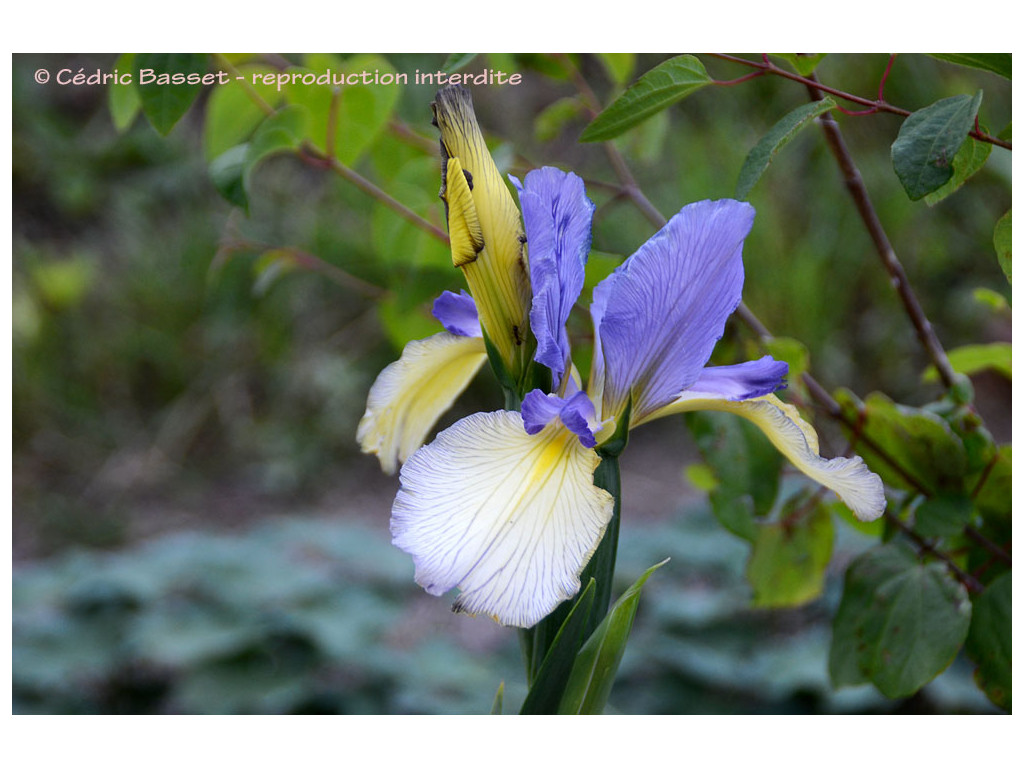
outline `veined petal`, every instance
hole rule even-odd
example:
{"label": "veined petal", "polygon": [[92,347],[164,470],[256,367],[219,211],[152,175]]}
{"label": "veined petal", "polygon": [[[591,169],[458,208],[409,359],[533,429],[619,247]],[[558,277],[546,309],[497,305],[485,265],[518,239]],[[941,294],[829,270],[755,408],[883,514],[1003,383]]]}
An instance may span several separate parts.
{"label": "veined petal", "polygon": [[452,609],[485,614],[508,626],[530,627],[579,590],[579,575],[596,548],[613,513],[613,496],[593,484],[593,473],[600,460],[595,451],[582,447],[577,437],[555,421],[535,435],[527,435],[519,412],[502,411],[470,415],[439,434],[435,441],[416,452],[401,470],[401,486],[393,507],[391,526],[394,544],[414,556],[416,581],[429,593],[438,596],[458,586],[461,592]]}
{"label": "veined petal", "polygon": [[421,446],[438,418],[449,409],[457,396],[464,390],[487,358],[483,340],[478,337],[458,336],[445,332],[407,344],[399,360],[382,369],[369,393],[366,411],[358,426],[357,439],[363,452],[377,455],[385,472],[393,475],[399,462],[403,462]]}
{"label": "veined petal", "polygon": [[482,337],[480,322],[475,303],[472,297],[464,290],[457,294],[446,290],[434,301],[432,313],[448,332],[457,336]]}
{"label": "veined petal", "polygon": [[572,308],[578,299],[584,285],[585,267],[591,243],[591,220],[596,206],[587,198],[582,178],[553,167],[545,167],[527,173],[524,185],[512,176],[511,181],[518,191],[527,238],[531,285],[533,294],[530,316],[531,327],[538,344],[534,359],[552,370],[554,387],[558,387],[570,356],[569,341],[565,326]]}
{"label": "veined petal", "polygon": [[619,417],[632,397],[631,423],[636,425],[695,383],[724,329],[725,321],[740,302],[743,280],[742,243],[752,226],[754,210],[750,205],[733,200],[705,201],[685,206],[661,230],[595,288],[591,311],[596,331],[591,393],[595,402],[600,401],[601,418]]}
{"label": "veined petal", "polygon": [[886,504],[883,485],[879,476],[871,472],[860,457],[824,459],[818,453],[818,439],[813,427],[802,418],[794,406],[784,403],[772,394],[744,401],[731,401],[715,395],[692,390],[682,394],[676,401],[661,410],[657,415],[698,410],[711,410],[729,412],[748,419],[758,426],[781,453],[803,473],[835,492],[859,519],[868,521],[876,519],[883,514]]}
{"label": "veined petal", "polygon": [[737,401],[751,399],[772,393],[786,386],[785,379],[788,373],[789,367],[787,363],[775,360],[770,356],[765,356],[761,359],[728,366],[708,366],[703,369],[690,390],[695,392],[712,393],[725,399]]}
{"label": "veined petal", "polygon": [[478,307],[481,325],[513,376],[521,375],[530,359],[523,343],[528,337],[530,293],[527,270],[523,257],[523,232],[517,207],[488,150],[475,116],[469,91],[461,86],[446,86],[438,91],[432,107],[436,124],[441,134],[442,176],[441,196],[446,204],[454,264],[461,268]]}

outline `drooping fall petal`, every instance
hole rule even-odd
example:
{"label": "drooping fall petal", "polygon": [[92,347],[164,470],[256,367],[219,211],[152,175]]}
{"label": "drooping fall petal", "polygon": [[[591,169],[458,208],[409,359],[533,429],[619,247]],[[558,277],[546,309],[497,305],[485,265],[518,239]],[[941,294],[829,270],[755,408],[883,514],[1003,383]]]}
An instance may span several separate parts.
{"label": "drooping fall petal", "polygon": [[416,581],[430,594],[439,595],[457,587],[460,591],[453,610],[489,615],[506,626],[530,627],[579,590],[579,575],[596,548],[613,513],[613,496],[593,484],[593,473],[600,460],[595,451],[582,446],[576,436],[556,420],[534,435],[527,434],[519,412],[476,413],[456,423],[414,454],[401,470],[401,486],[392,510],[393,544],[414,556]]}
{"label": "drooping fall petal", "polygon": [[459,336],[445,332],[407,344],[399,360],[382,369],[369,393],[366,410],[358,426],[357,437],[363,452],[377,455],[385,472],[393,475],[399,462],[403,462],[421,446],[438,418],[449,409],[456,398],[464,390],[483,364],[487,356],[483,340],[478,337]]}

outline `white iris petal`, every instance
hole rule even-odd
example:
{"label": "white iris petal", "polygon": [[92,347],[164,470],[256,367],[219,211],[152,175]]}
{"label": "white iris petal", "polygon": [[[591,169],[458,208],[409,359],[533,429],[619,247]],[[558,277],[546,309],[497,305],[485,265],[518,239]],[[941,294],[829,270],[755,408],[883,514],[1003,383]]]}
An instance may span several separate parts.
{"label": "white iris petal", "polygon": [[530,627],[580,590],[579,575],[596,548],[613,513],[614,497],[593,484],[593,473],[600,460],[595,451],[583,447],[577,437],[556,420],[535,435],[527,435],[519,412],[477,413],[456,423],[411,457],[401,471],[401,487],[393,507],[391,527],[394,544],[414,556],[416,581],[430,593],[438,596],[458,586],[461,591],[453,609],[489,615],[504,625]]}
{"label": "white iris petal", "polygon": [[487,358],[483,338],[459,336],[444,332],[407,344],[399,360],[382,370],[369,392],[366,411],[358,427],[357,437],[363,452],[378,455],[384,471],[393,475],[399,462],[405,462],[423,443],[434,424],[468,385]]}

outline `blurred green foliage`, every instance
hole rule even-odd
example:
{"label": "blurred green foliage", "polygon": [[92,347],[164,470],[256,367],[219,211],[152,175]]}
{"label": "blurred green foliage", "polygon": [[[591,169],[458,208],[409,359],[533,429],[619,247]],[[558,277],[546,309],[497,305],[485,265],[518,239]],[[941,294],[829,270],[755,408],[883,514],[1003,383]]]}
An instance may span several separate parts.
{"label": "blurred green foliage", "polygon": [[[39,86],[31,78],[36,67],[128,68],[130,57],[14,57],[13,465],[15,554],[17,562],[78,547],[114,549],[168,528],[215,529],[272,513],[300,515],[365,486],[369,461],[357,456],[353,437],[371,380],[406,341],[436,331],[428,302],[442,290],[462,287],[443,244],[297,146],[329,149],[322,87],[255,88],[270,109],[290,103],[269,120],[247,91],[231,85],[195,92],[196,104],[132,90]],[[15,571],[15,702],[21,711],[487,711],[502,678],[507,702],[521,702],[514,648],[475,658],[439,634],[405,645],[397,636],[413,587],[407,565],[385,543],[389,485],[380,482],[379,507],[363,509],[372,529],[336,523],[277,523],[231,539],[196,533],[143,545],[119,555],[71,554]],[[1009,540],[1009,417],[1008,343],[1010,152],[956,153],[952,183],[916,203],[908,199],[889,157],[902,120],[878,114],[838,119],[890,237],[939,336],[972,380],[990,438],[954,402],[938,407],[936,381],[820,135],[804,127],[748,190],[758,218],[745,247],[745,302],[778,337],[773,353],[813,372],[825,386],[865,394],[874,437],[911,453],[929,448],[901,443],[905,417],[951,446],[961,470],[912,457],[942,501],[901,510],[930,536],[964,521],[948,510],[987,473],[975,503],[988,537]],[[989,711],[960,662],[907,703],[893,703],[864,688],[832,693],[827,676],[828,619],[840,601],[836,568],[850,561],[846,524],[826,525],[827,508],[801,506],[799,488],[782,492],[772,477],[749,472],[765,447],[741,425],[689,420],[706,462],[686,471],[710,496],[710,511],[631,532],[627,507],[622,538],[623,587],[666,554],[674,558],[650,583],[610,706],[619,711]],[[606,105],[667,55],[500,55],[453,59],[465,72],[488,66],[525,74],[523,86],[474,88],[476,108],[501,170],[519,174],[553,163],[582,175],[597,205],[588,289],[653,233],[652,223],[622,197],[602,146],[577,141],[590,119],[568,72],[574,65]],[[613,140],[647,196],[667,216],[691,200],[732,196],[749,151],[808,98],[800,85],[765,76],[730,88],[702,87]],[[347,90],[339,157],[423,219],[443,228],[430,103],[435,85]],[[966,69],[924,55],[898,57],[884,92],[890,102],[916,111],[952,94],[984,92],[979,118],[997,134],[1008,135],[1011,87],[994,71]],[[406,73],[441,69],[444,54],[216,60],[244,72],[359,67]],[[854,94],[875,93],[887,55],[829,56],[792,65]],[[1010,661],[972,626],[970,646],[990,694]],[[799,578],[773,571],[793,532],[818,555]],[[752,345],[731,325],[716,354],[727,363]],[[497,388],[482,379],[462,409],[494,408]],[[1006,579],[981,613],[994,626],[1010,596]],[[711,79],[728,80],[748,73],[725,61],[703,60]],[[818,424],[826,445],[844,446],[838,427]],[[705,444],[727,430],[741,432],[716,453]],[[808,606],[767,613],[749,606],[804,602]],[[587,323],[574,316],[569,328],[586,346]],[[852,393],[842,404],[854,414],[865,407]],[[877,465],[897,489],[907,481]],[[961,168],[985,164],[967,180]],[[684,440],[681,419],[670,441]]]}

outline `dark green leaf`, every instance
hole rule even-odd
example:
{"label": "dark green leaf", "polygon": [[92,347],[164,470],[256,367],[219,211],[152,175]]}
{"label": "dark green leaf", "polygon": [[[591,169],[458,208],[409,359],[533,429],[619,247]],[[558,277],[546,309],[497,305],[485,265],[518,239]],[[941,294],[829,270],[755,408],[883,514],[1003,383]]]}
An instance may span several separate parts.
{"label": "dark green leaf", "polygon": [[446,59],[440,69],[444,72],[450,73],[458,71],[470,63],[478,54],[474,53],[451,53]]}
{"label": "dark green leaf", "polygon": [[705,460],[718,480],[718,486],[710,495],[713,511],[724,527],[742,538],[753,541],[757,538],[756,517],[766,515],[772,508],[778,491],[779,477],[784,460],[760,429],[746,420],[722,413],[697,412],[686,414],[686,422]]}
{"label": "dark green leaf", "polygon": [[647,569],[644,573],[614,604],[608,614],[581,649],[575,663],[558,710],[560,714],[600,714],[604,709],[628,640],[639,602],[641,588],[652,573],[669,561],[665,560]]}
{"label": "dark green leaf", "polygon": [[494,696],[494,702],[491,706],[491,715],[500,715],[505,702],[505,682],[503,679],[498,685],[498,689]]}
{"label": "dark green leaf", "polygon": [[819,101],[814,101],[796,108],[781,119],[764,135],[747,156],[739,174],[735,195],[739,200],[744,200],[778,153],[802,128],[812,122],[817,117],[835,107],[835,103],[831,98],[827,97]]}
{"label": "dark green leaf", "polygon": [[964,66],[990,71],[1007,79],[1011,79],[1012,67],[1012,56],[1008,53],[934,53],[929,55],[937,59]]}
{"label": "dark green leaf", "polygon": [[1011,218],[1012,210],[1008,210],[997,222],[994,231],[993,242],[1000,265],[1008,281],[1012,284],[1011,271],[1011,259],[1012,243]]}
{"label": "dark green leaf", "polygon": [[954,176],[945,184],[933,192],[926,195],[924,199],[929,206],[936,204],[947,197],[961,187],[966,181],[983,167],[993,149],[991,143],[973,140],[965,141],[953,159]]}
{"label": "dark green leaf", "polygon": [[1000,446],[991,466],[984,469],[969,479],[968,486],[974,494],[974,504],[983,517],[994,520],[1009,521],[1012,507],[1012,445],[1008,444]]}
{"label": "dark green leaf", "polygon": [[973,96],[961,95],[943,99],[910,115],[904,122],[892,147],[892,160],[894,169],[910,199],[917,200],[940,188],[953,177],[953,160],[974,124],[982,98],[982,91]]}
{"label": "dark green leaf", "polygon": [[798,74],[805,77],[813,73],[819,63],[828,54],[811,54],[801,53],[795,54],[777,53],[770,55],[784,60],[791,64]]}
{"label": "dark green leaf", "polygon": [[220,194],[229,202],[247,211],[248,207],[248,198],[245,186],[245,172],[247,165],[248,144],[240,144],[226,151],[212,161],[209,166],[209,171],[211,179]]}
{"label": "dark green leaf", "polygon": [[[202,89],[201,83],[172,84],[169,79],[176,75],[205,74],[207,70],[207,57],[202,54],[182,54],[148,53],[135,55],[135,68],[139,75],[138,90],[143,113],[156,130],[163,135],[167,134],[187,111]],[[148,82],[143,82],[143,73],[146,69],[151,71],[152,79],[147,75]]]}
{"label": "dark green leaf", "polygon": [[591,578],[586,587],[580,594],[556,635],[536,675],[519,714],[552,714],[556,713],[579,651],[585,638],[583,633],[593,605],[597,581]]}
{"label": "dark green leaf", "polygon": [[[967,345],[948,351],[948,359],[955,372],[966,375],[972,375],[981,371],[990,369],[1009,379],[1012,379],[1012,345],[1007,342],[995,342],[987,344]],[[922,378],[926,382],[938,382],[938,375],[934,366],[930,365],[925,371]]]}
{"label": "dark green leaf", "polygon": [[603,141],[616,137],[653,115],[670,106],[696,90],[712,82],[699,59],[691,55],[684,55],[669,59],[646,73],[600,114],[584,131],[580,139],[584,142]]}
{"label": "dark green leaf", "polygon": [[801,605],[820,596],[824,588],[825,574],[831,555],[834,535],[831,515],[818,499],[801,494],[786,504],[779,522],[758,524],[758,531],[747,566],[747,578],[754,591],[753,604],[758,607],[785,607]]}
{"label": "dark green leaf", "polygon": [[925,538],[953,536],[960,533],[969,522],[973,511],[971,499],[963,495],[938,496],[925,500],[915,510],[914,531]]}
{"label": "dark green leaf", "polygon": [[920,564],[912,549],[900,543],[891,543],[868,551],[852,563],[846,574],[842,599],[835,618],[829,664],[833,682],[837,687],[871,681],[885,695],[893,698],[909,696],[933,679],[952,662],[967,635],[971,619],[971,604],[965,588],[951,576],[946,567],[940,563]]}
{"label": "dark green leaf", "polygon": [[[945,491],[956,493],[964,491],[964,474],[967,470],[967,455],[962,441],[942,418],[929,411],[896,404],[880,393],[873,393],[861,404],[850,391],[841,389],[834,394],[848,423],[858,425],[856,431],[847,429],[852,439],[858,438],[856,449],[871,469],[880,475],[887,485],[906,490],[917,490],[932,495]],[[860,441],[859,435],[868,439]]]}
{"label": "dark green leaf", "polygon": [[[114,126],[118,132],[122,132],[128,128],[134,120],[141,107],[141,100],[135,82],[125,84],[115,83],[110,86],[108,93],[108,104]],[[120,73],[124,73],[132,71],[134,60],[134,54],[120,54],[114,65],[114,70]]]}
{"label": "dark green leaf", "polygon": [[972,620],[965,646],[968,655],[978,665],[975,676],[977,683],[993,703],[1007,711],[1011,709],[1012,678],[1011,671],[1012,650],[1011,641],[1012,607],[1012,573],[1005,573],[990,584],[983,593],[974,599]]}

